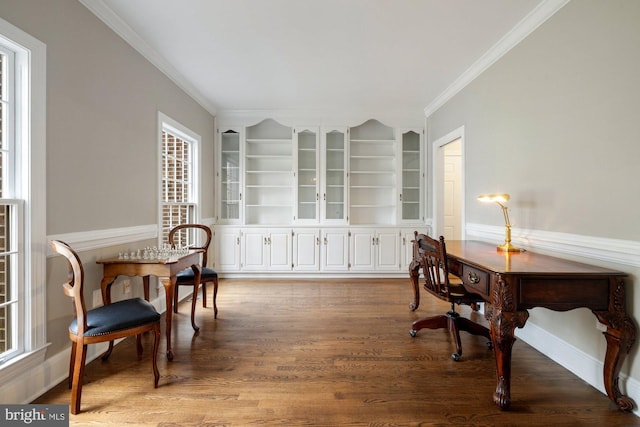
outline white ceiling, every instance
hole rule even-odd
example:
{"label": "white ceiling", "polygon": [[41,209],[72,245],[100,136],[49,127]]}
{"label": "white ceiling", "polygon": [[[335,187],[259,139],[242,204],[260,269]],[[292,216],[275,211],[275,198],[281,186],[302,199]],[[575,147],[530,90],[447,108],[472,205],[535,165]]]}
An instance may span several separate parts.
{"label": "white ceiling", "polygon": [[[214,114],[227,111],[256,110],[362,111],[370,112],[390,110],[422,114],[455,86],[463,84],[465,73],[492,64],[491,55],[498,56],[507,51],[505,40],[511,38],[511,45],[518,42],[567,1],[559,0],[79,0],[84,4]],[[526,31],[518,31],[522,26],[529,26]]]}

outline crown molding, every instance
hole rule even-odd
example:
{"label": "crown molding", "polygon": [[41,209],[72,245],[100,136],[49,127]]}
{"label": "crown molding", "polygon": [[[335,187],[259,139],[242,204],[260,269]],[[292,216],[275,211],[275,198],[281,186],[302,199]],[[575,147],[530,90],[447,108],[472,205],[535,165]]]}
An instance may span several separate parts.
{"label": "crown molding", "polygon": [[464,72],[448,87],[426,107],[424,111],[425,117],[429,117],[442,106],[487,69],[547,20],[571,0],[544,0],[517,24]]}
{"label": "crown molding", "polygon": [[154,49],[147,43],[119,16],[101,0],[78,0],[83,5],[118,35],[141,54],[145,58],[206,110],[213,116],[216,116],[217,110],[215,106],[201,95],[198,90],[189,83],[180,72],[179,72]]}

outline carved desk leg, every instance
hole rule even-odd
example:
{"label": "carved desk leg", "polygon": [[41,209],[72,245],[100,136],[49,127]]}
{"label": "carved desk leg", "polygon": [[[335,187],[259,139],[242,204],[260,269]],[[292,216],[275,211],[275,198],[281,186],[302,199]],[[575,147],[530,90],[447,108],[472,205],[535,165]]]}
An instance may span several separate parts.
{"label": "carved desk leg", "polygon": [[413,311],[417,310],[420,303],[419,282],[419,275],[420,263],[414,259],[410,264],[409,269],[410,279],[413,287],[414,297],[414,301],[410,305],[410,309]]}
{"label": "carved desk leg", "polygon": [[490,321],[491,333],[496,360],[497,376],[497,385],[493,397],[494,403],[502,410],[507,410],[510,405],[510,387],[512,347],[515,341],[514,331],[516,327],[522,328],[529,316],[528,311],[515,311],[514,297],[511,289],[502,277],[498,276],[492,295],[492,304],[486,317]]}
{"label": "carved desk leg", "polygon": [[619,372],[626,356],[629,352],[636,339],[636,327],[631,318],[624,311],[624,284],[622,279],[612,279],[612,296],[609,311],[605,312],[594,312],[599,321],[607,326],[607,331],[603,333],[607,341],[607,345],[603,373],[605,389],[609,398],[623,411],[632,411],[636,403],[628,396],[624,395],[620,392],[618,382]]}

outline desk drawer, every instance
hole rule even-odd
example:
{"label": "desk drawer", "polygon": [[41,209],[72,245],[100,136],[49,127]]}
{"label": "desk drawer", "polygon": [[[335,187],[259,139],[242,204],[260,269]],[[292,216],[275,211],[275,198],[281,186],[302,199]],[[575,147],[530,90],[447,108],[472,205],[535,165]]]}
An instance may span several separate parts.
{"label": "desk drawer", "polygon": [[489,276],[487,272],[466,265],[462,265],[462,273],[461,278],[466,286],[470,287],[485,295],[488,295],[489,289]]}

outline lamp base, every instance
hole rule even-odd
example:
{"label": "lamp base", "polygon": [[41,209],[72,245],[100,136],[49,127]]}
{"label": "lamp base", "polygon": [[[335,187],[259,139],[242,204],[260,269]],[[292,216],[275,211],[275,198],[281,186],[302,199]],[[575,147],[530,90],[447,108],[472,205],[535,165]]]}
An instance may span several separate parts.
{"label": "lamp base", "polygon": [[497,250],[503,252],[523,252],[526,250],[521,248],[516,247],[509,242],[505,242],[503,245],[497,246]]}

